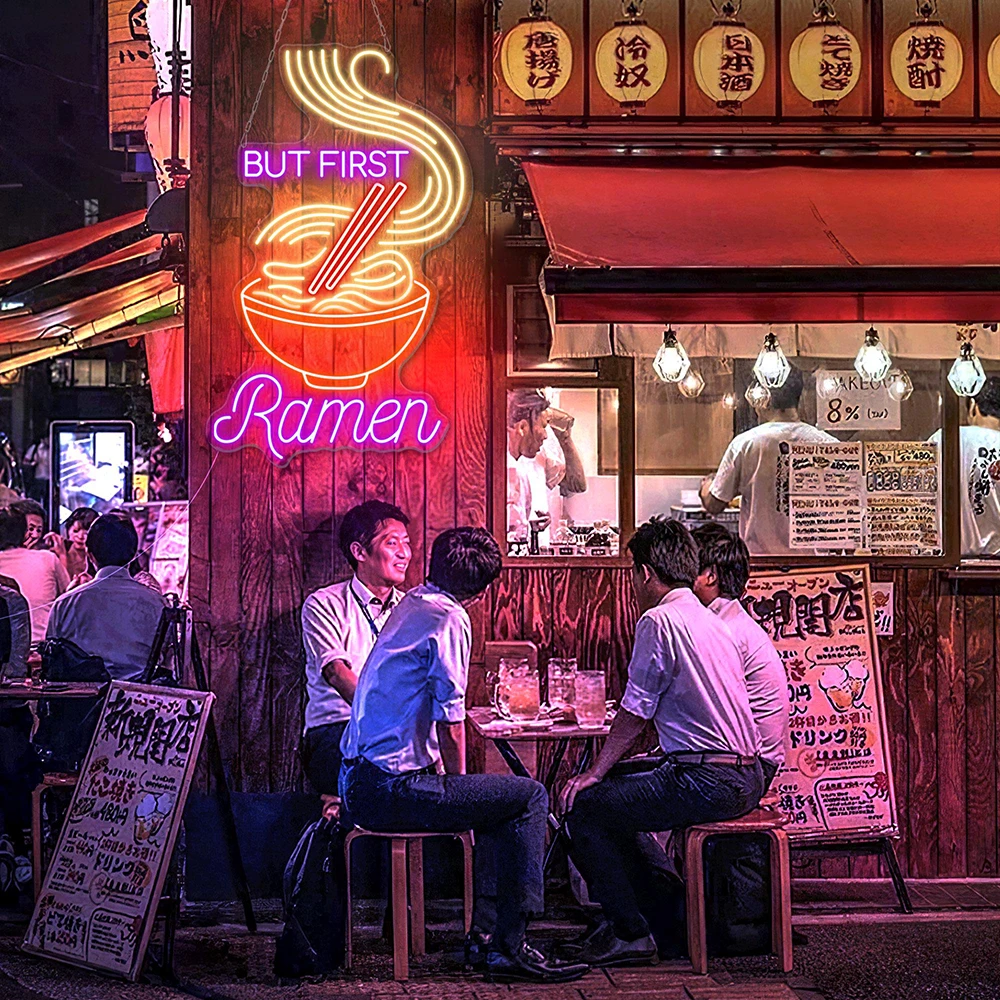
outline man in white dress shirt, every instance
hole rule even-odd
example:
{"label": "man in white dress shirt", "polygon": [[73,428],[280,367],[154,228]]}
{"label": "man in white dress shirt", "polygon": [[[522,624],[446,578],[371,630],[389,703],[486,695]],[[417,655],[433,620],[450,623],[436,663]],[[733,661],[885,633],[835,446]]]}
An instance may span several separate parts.
{"label": "man in white dress shirt", "polygon": [[[645,914],[656,911],[657,869],[666,868],[665,858],[650,858],[648,833],[737,817],[757,806],[763,789],[759,734],[752,717],[740,654],[728,629],[691,591],[699,570],[698,549],[686,528],[677,521],[656,518],[640,527],[627,545],[633,559],[632,580],[640,611],[626,689],[606,742],[593,767],[566,784],[560,798],[560,811],[567,815],[572,858],[586,881],[590,897],[601,904],[605,921],[580,944],[579,961],[598,966],[643,964],[657,961],[657,947]],[[649,720],[654,723],[666,760],[653,771],[608,776],[641,735]]]}
{"label": "man in white dress shirt", "polygon": [[709,523],[698,527],[692,533],[699,549],[700,569],[693,590],[702,603],[719,616],[730,630],[742,657],[751,710],[761,735],[761,755],[766,791],[784,762],[788,736],[790,707],[787,676],[781,660],[770,638],[746,611],[741,603],[749,577],[749,557],[746,545],[719,523]]}
{"label": "man in white dress shirt", "polygon": [[446,530],[434,540],[427,583],[410,591],[402,600],[379,637],[360,676],[343,745],[344,761],[340,780],[341,796],[351,818],[364,828],[380,831],[475,831],[476,951],[486,950],[486,972],[493,980],[568,981],[586,973],[587,966],[554,963],[525,942],[526,919],[543,911],[543,864],[548,806],[547,792],[539,782],[523,777],[466,773],[465,734],[465,699],[472,642],[471,622],[466,610],[500,574],[501,556],[496,541],[482,528],[462,527]]}
{"label": "man in white dress shirt", "polygon": [[307,698],[302,753],[303,766],[309,781],[323,795],[337,795],[341,760],[340,743],[348,722],[358,677],[376,639],[402,595],[401,590],[412,554],[407,531],[408,518],[398,507],[379,501],[367,501],[347,511],[340,526],[339,545],[354,573],[349,580],[320,589],[307,597],[302,608],[303,641],[306,653]]}

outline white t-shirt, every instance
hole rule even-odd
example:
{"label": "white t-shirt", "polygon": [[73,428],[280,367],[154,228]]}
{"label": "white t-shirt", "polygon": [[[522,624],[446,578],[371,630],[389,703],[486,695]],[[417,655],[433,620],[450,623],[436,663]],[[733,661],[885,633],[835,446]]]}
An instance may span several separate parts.
{"label": "white t-shirt", "polygon": [[788,462],[788,443],[831,443],[838,439],[804,422],[773,421],[764,423],[736,436],[727,448],[711,486],[710,491],[716,498],[727,503],[737,496],[742,496],[740,512],[740,534],[751,554],[760,555],[792,553],[789,543]]}
{"label": "white t-shirt", "polygon": [[[961,518],[961,550],[963,556],[983,556],[1000,554],[1000,431],[977,426],[961,426],[960,431],[960,464],[963,487]],[[941,446],[942,436],[940,429],[928,440]]]}
{"label": "white t-shirt", "polygon": [[[348,663],[353,673],[359,675],[375,642],[375,631],[381,631],[402,595],[394,589],[386,605],[379,604],[374,596],[355,576],[348,581],[331,585],[310,594],[305,600],[302,610],[303,642],[306,653],[306,677],[307,699],[305,714],[305,728],[346,721],[350,718],[350,707],[323,676],[323,668],[336,659]],[[372,624],[365,616],[362,606],[368,611]]]}
{"label": "white t-shirt", "polygon": [[[565,477],[566,469],[565,454],[552,429],[548,427],[546,437],[540,450],[534,458],[521,457],[517,461],[518,472],[526,478],[530,494],[530,508],[533,513],[538,511],[549,514],[551,527],[556,527],[561,516],[561,496],[555,491]],[[539,533],[539,544],[545,546],[549,544],[551,528]]]}
{"label": "white t-shirt", "polygon": [[27,599],[30,609],[32,642],[38,642],[44,639],[53,603],[57,597],[66,591],[70,583],[68,573],[54,553],[47,550],[33,550],[20,547],[0,551],[0,575],[11,577],[17,582],[23,596]]}
{"label": "white t-shirt", "polygon": [[680,751],[727,752],[750,756],[760,753],[760,735],[751,711],[742,658],[729,629],[687,588],[676,588],[667,593],[661,602],[640,617],[635,632],[633,651],[628,670],[628,681],[620,706],[632,714],[654,722],[662,749],[667,753]]}
{"label": "white t-shirt", "polygon": [[770,638],[745,610],[739,600],[719,597],[709,606],[727,626],[743,659],[746,684],[752,713],[761,735],[761,758],[780,769],[785,759],[785,748],[788,738],[790,710],[787,676],[781,660]]}

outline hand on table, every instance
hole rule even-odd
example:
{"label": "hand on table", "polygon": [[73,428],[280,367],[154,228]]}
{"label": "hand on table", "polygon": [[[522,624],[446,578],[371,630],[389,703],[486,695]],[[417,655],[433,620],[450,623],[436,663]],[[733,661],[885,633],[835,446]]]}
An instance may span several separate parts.
{"label": "hand on table", "polygon": [[570,780],[563,788],[559,794],[557,811],[560,817],[566,816],[572,809],[577,795],[585,789],[599,783],[600,779],[590,771],[586,771]]}

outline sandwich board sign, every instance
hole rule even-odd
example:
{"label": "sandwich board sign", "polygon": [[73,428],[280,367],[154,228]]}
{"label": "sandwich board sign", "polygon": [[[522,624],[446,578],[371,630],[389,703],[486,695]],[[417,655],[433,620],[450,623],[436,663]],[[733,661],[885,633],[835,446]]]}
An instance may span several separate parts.
{"label": "sandwich board sign", "polygon": [[117,681],[111,684],[67,814],[22,946],[27,952],[136,981],[140,974],[214,697],[213,693],[165,688]]}

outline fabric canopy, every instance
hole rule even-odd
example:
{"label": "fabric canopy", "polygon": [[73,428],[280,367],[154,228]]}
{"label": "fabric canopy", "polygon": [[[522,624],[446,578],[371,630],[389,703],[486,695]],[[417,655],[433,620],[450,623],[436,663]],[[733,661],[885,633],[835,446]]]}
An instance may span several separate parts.
{"label": "fabric canopy", "polygon": [[888,163],[735,165],[685,160],[677,164],[591,163],[524,160],[523,165],[550,245],[551,259],[545,270],[545,288],[556,296],[556,317],[561,323],[611,322],[634,323],[852,322],[856,321],[941,322],[994,318],[1000,314],[1000,169],[992,165],[941,166],[920,161]]}

